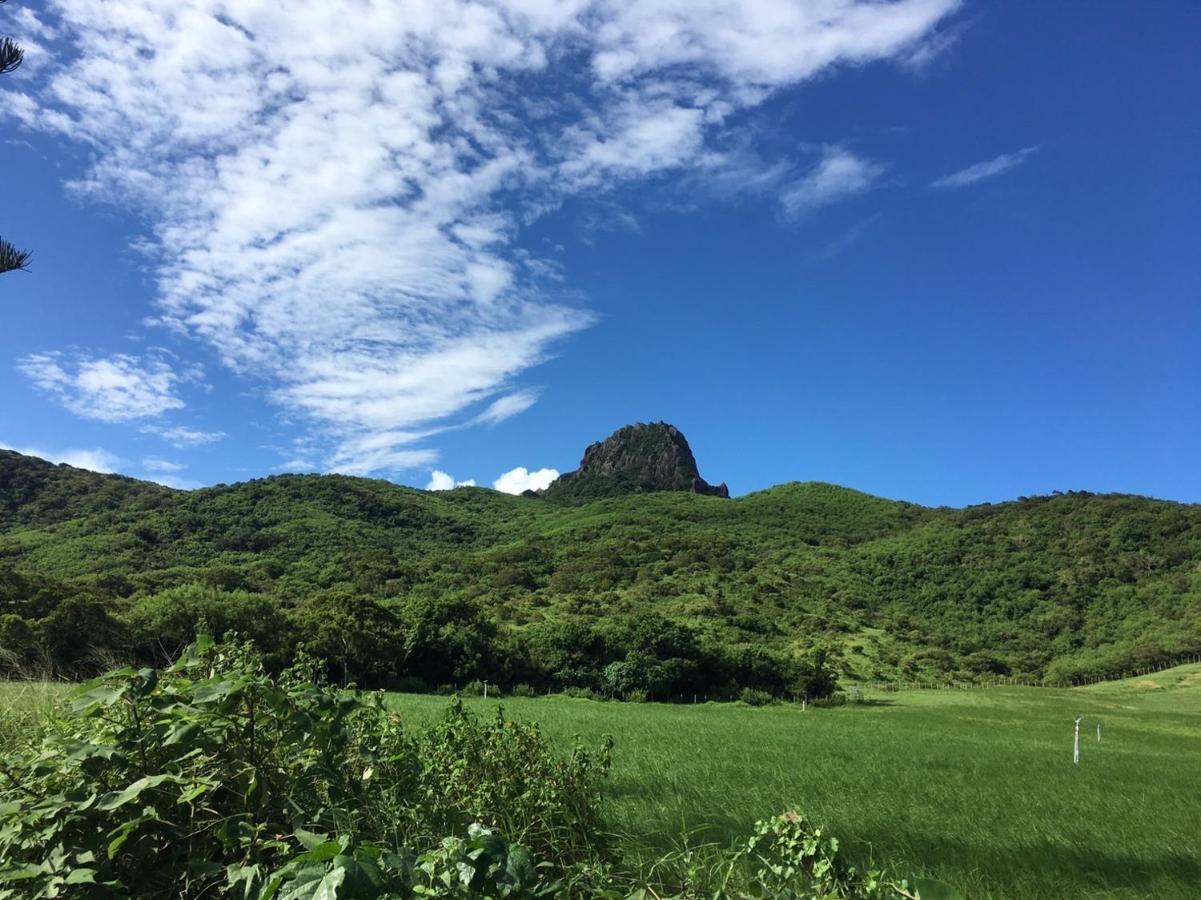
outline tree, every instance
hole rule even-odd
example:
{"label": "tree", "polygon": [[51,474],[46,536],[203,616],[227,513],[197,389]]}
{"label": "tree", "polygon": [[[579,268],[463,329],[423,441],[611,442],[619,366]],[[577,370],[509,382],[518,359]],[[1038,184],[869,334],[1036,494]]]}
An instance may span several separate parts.
{"label": "tree", "polygon": [[490,674],[498,628],[478,604],[468,599],[453,597],[410,597],[395,607],[404,636],[403,674],[416,676],[433,685],[462,683]]}
{"label": "tree", "polygon": [[[31,254],[27,251],[21,250],[0,236],[0,274],[16,270],[25,270]],[[7,74],[16,70],[24,60],[24,51],[13,39],[5,36],[0,36],[0,74]]]}
{"label": "tree", "polygon": [[326,660],[332,671],[340,670],[343,685],[359,680],[376,683],[395,674],[397,657],[403,645],[400,624],[393,612],[374,599],[343,588],[337,588],[318,593],[307,598],[294,609],[292,618],[304,648],[314,655]]}

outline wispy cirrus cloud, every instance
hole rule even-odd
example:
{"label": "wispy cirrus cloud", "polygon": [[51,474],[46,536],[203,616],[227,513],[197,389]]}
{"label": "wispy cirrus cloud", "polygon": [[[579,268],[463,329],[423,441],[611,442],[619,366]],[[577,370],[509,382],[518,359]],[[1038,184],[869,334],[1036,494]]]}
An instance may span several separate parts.
{"label": "wispy cirrus cloud", "polygon": [[65,408],[82,417],[112,423],[117,423],[159,416],[168,411],[183,408],[185,404],[178,394],[179,385],[190,376],[180,376],[171,365],[159,358],[149,357],[142,358],[124,354],[95,358],[84,355],[69,356],[60,352],[29,354],[19,360],[17,366],[38,388],[56,398]]}
{"label": "wispy cirrus cloud", "polygon": [[780,201],[786,213],[792,216],[799,216],[821,207],[868,191],[875,185],[884,170],[883,165],[860,157],[843,148],[833,147],[826,149],[821,160],[804,176],[784,188]]}
{"label": "wispy cirrus cloud", "polygon": [[178,449],[183,449],[217,442],[227,437],[224,432],[214,431],[206,431],[186,426],[177,426],[152,424],[140,426],[141,433],[156,435]]}
{"label": "wispy cirrus cloud", "polygon": [[1022,164],[1040,148],[1036,145],[1013,152],[999,155],[991,159],[977,163],[933,181],[930,186],[937,189],[943,189],[964,187],[1004,173]]}
{"label": "wispy cirrus cloud", "polygon": [[164,459],[159,457],[144,457],[141,461],[142,468],[147,471],[151,472],[166,473],[175,473],[186,470],[187,466],[183,464]]}
{"label": "wispy cirrus cloud", "polygon": [[882,213],[875,213],[857,222],[821,246],[808,257],[809,262],[821,262],[832,258],[858,243],[863,237],[882,217]]}
{"label": "wispy cirrus cloud", "polygon": [[949,57],[952,51],[975,22],[975,18],[957,21],[947,27],[935,29],[922,39],[916,42],[910,50],[901,56],[900,63],[904,68],[920,74],[924,74]]}
{"label": "wispy cirrus cloud", "polygon": [[524,389],[501,397],[493,402],[472,421],[476,424],[497,424],[523,412],[531,407],[538,400],[539,391],[531,389]]}
{"label": "wispy cirrus cloud", "polygon": [[[713,134],[740,112],[836,66],[903,57],[958,5],[958,0],[739,0],[566,0],[415,0],[402,4],[223,2],[219,0],[51,0],[43,25],[49,55],[45,77],[12,94],[0,114],[88,145],[96,162],[74,186],[80,194],[137,209],[153,223],[148,245],[157,277],[156,323],[201,343],[230,369],[261,384],[281,409],[309,420],[323,443],[323,467],[365,473],[428,465],[437,452],[417,445],[411,436],[516,414],[535,396],[519,380],[567,338],[592,324],[593,314],[564,299],[553,267],[518,245],[522,227],[573,195],[602,194],[616,186],[704,167]],[[795,215],[867,189],[878,175],[877,164],[834,150],[814,170],[787,188],[785,204]],[[71,397],[67,383],[53,374],[48,389]]]}

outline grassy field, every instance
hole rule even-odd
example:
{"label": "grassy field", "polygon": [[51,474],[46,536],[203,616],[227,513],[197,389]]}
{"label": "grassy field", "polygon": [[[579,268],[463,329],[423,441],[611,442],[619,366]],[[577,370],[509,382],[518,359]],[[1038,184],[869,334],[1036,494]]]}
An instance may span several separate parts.
{"label": "grassy field", "polygon": [[[510,716],[538,720],[549,734],[566,741],[576,733],[591,741],[611,732],[617,741],[609,815],[615,832],[649,855],[673,844],[684,830],[706,827],[692,839],[725,842],[746,832],[756,819],[793,807],[830,826],[854,852],[910,874],[943,879],[973,898],[1196,898],[1201,886],[1201,666],[1185,666],[1140,679],[1069,690],[1025,688],[907,692],[869,696],[865,705],[803,712],[793,707],[687,706],[612,704],[555,697],[502,700]],[[400,694],[393,700],[400,711],[417,718],[438,715],[444,698]],[[1081,764],[1071,763],[1074,716],[1083,715]],[[496,703],[476,698],[466,701],[480,711]]]}
{"label": "grassy field", "polygon": [[[923,691],[869,695],[865,704],[803,712],[791,706],[615,704],[557,697],[501,700],[510,716],[539,721],[547,733],[566,744],[576,733],[592,743],[608,732],[617,742],[607,818],[630,852],[647,860],[678,844],[687,829],[693,842],[727,842],[746,833],[755,820],[793,807],[828,825],[852,852],[904,873],[943,879],[973,898],[1195,898],[1201,881],[1201,666],[1185,666],[1142,678],[1067,690],[1035,688]],[[0,684],[0,739],[5,746],[25,735],[62,690],[57,685]],[[393,695],[395,707],[415,720],[439,716],[448,701],[440,696]],[[1083,715],[1081,764],[1072,764],[1072,728],[1075,715]],[[467,705],[484,713],[498,701],[467,698]]]}

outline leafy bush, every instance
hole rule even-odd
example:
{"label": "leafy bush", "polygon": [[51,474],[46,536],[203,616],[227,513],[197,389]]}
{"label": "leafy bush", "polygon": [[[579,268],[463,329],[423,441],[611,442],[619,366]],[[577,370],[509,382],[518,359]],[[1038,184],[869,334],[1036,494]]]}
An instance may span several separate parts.
{"label": "leafy bush", "polygon": [[568,687],[561,692],[565,696],[577,699],[600,700],[606,699],[602,695],[591,689],[586,687]]}
{"label": "leafy bush", "polygon": [[780,900],[964,900],[959,894],[943,883],[923,879],[911,884],[872,867],[860,871],[849,863],[837,839],[796,812],[788,812],[756,823],[751,836],[729,849],[708,845],[693,846],[686,839],[682,847],[652,862],[649,873],[627,881],[625,892],[613,891],[614,880],[574,896],[617,898],[624,900]]}
{"label": "leafy bush", "polygon": [[406,851],[395,852],[368,842],[352,849],[346,836],[324,841],[320,835],[300,834],[305,850],[267,878],[259,898],[343,898],[347,900],[375,900],[380,897],[495,898],[535,898],[561,895],[563,885],[536,866],[528,853],[478,824],[471,825],[466,837],[447,837],[436,848],[419,855]]}
{"label": "leafy bush", "polygon": [[744,688],[739,694],[739,700],[751,706],[765,706],[773,703],[775,698],[768,692],[752,688]]}
{"label": "leafy bush", "polygon": [[427,682],[422,678],[415,676],[404,676],[391,682],[389,686],[391,690],[401,693],[408,693],[421,694],[430,692],[430,688]]}
{"label": "leafy bush", "polygon": [[857,871],[840,851],[838,840],[796,812],[791,811],[757,823],[752,835],[736,851],[724,871],[721,885],[715,896],[743,899],[768,898],[775,900],[829,900],[834,897],[849,900],[894,900],[920,897],[929,900],[963,900],[956,892],[939,882],[925,880],[912,887],[903,880],[895,880],[878,870]]}
{"label": "leafy bush", "polygon": [[[578,746],[566,760],[555,756],[536,727],[507,721],[501,713],[484,723],[453,702],[445,717],[424,731],[408,731],[377,695],[348,692],[320,683],[312,660],[271,679],[251,646],[200,640],[168,671],[121,669],[79,688],[65,716],[46,724],[37,746],[7,751],[0,762],[0,897],[75,896],[195,897],[228,894],[257,898],[314,896],[320,883],[348,885],[338,896],[370,896],[371,870],[404,897],[451,871],[465,873],[454,860],[488,855],[493,861],[462,884],[493,884],[496,896],[519,896],[522,851],[504,849],[479,828],[494,827],[540,854],[547,876],[593,854],[599,846],[599,787],[608,767],[609,745],[593,754]],[[418,856],[400,848],[440,847]]]}

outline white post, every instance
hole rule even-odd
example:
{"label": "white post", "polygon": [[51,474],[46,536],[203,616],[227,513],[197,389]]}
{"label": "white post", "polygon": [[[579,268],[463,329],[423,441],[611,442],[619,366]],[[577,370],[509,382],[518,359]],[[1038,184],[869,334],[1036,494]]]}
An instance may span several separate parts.
{"label": "white post", "polygon": [[1080,760],[1080,723],[1083,717],[1082,716],[1078,716],[1075,721],[1074,740],[1074,754],[1073,763],[1078,764]]}
{"label": "white post", "polygon": [[1098,722],[1096,727],[1097,731],[1097,741],[1101,743],[1101,724],[1102,723]]}
{"label": "white post", "polygon": [[485,700],[487,699],[488,685],[487,679],[483,681],[483,699]]}

